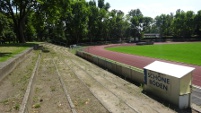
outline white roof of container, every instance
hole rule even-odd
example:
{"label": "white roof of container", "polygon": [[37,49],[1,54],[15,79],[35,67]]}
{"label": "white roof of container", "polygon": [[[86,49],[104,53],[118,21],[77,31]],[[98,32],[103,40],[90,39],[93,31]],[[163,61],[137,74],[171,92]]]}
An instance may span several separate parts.
{"label": "white roof of container", "polygon": [[145,69],[156,72],[167,75],[172,76],[177,78],[181,78],[187,74],[188,74],[194,70],[196,68],[185,66],[179,65],[168,63],[163,62],[159,61],[156,61],[144,67],[144,69]]}

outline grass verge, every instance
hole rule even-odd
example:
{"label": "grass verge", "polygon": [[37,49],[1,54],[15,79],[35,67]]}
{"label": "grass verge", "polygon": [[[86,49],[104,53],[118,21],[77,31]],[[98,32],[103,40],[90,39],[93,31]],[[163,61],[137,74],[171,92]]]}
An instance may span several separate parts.
{"label": "grass verge", "polygon": [[14,44],[6,44],[0,45],[0,62],[3,62],[22,52],[27,49],[34,46],[34,45],[39,43],[36,42],[28,42],[30,43],[18,44],[20,43]]}

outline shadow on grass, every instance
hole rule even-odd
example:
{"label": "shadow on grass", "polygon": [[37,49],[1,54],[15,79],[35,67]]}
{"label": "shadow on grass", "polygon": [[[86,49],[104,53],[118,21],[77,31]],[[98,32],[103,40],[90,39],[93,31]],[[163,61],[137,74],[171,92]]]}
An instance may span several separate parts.
{"label": "shadow on grass", "polygon": [[0,62],[3,62],[11,58],[13,55],[18,54],[20,54],[15,52],[17,51],[10,51],[12,52],[8,51],[10,52],[7,51],[6,53],[6,48],[12,47],[17,48],[19,47],[20,49],[21,47],[25,49],[27,48],[31,48],[39,45],[39,43],[35,42],[29,42],[27,43],[18,43],[4,44],[0,44],[0,49],[1,51],[1,47],[3,47],[3,50],[5,47],[5,51],[4,52],[0,51],[0,53],[0,59],[1,57]]}
{"label": "shadow on grass", "polygon": [[37,45],[39,44],[32,42],[34,43],[30,42],[32,43],[19,43],[5,44],[0,44],[0,47],[34,47],[32,46]]}
{"label": "shadow on grass", "polygon": [[12,53],[7,52],[3,53],[0,52],[0,57],[8,56],[12,54]]}

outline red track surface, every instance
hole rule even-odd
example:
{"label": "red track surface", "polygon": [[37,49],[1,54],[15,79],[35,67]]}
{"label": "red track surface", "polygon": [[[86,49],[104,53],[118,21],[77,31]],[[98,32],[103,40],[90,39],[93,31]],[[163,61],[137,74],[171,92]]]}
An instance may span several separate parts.
{"label": "red track surface", "polygon": [[157,61],[161,61],[171,63],[182,65],[193,67],[196,69],[193,72],[193,84],[198,86],[201,87],[201,66],[192,65],[186,64],[175,62],[174,62],[163,60],[152,58],[140,56],[134,55],[125,54],[116,52],[109,51],[104,49],[105,47],[112,46],[128,46],[128,44],[123,44],[119,45],[111,45],[97,46],[93,46],[86,49],[85,51],[95,55],[103,57],[119,62],[133,66],[139,68],[144,69],[142,68],[149,64],[157,60]]}

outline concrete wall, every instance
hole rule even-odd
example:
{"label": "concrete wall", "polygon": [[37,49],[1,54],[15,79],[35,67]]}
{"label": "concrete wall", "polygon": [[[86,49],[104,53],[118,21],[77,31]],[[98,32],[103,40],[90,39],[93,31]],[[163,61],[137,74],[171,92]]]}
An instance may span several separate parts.
{"label": "concrete wall", "polygon": [[128,80],[129,80],[139,83],[143,83],[144,81],[144,76],[143,71],[144,70],[140,69],[130,66],[116,62],[108,59],[97,56],[81,51],[77,51],[76,54],[81,57],[101,67],[105,69],[107,69],[112,72],[119,75]]}
{"label": "concrete wall", "polygon": [[97,66],[99,62],[99,58],[97,57],[93,57],[93,64],[94,62]]}
{"label": "concrete wall", "polygon": [[18,66],[18,64],[22,62],[27,56],[27,54],[28,54],[34,49],[32,48],[29,49],[25,51],[20,54],[19,54],[5,62],[0,63],[0,81],[10,73],[11,73],[16,66]]}
{"label": "concrete wall", "polygon": [[[106,59],[100,59],[99,57],[99,60],[98,65],[103,68],[106,68],[106,63],[107,63]],[[86,57],[86,59],[87,59],[87,58]]]}
{"label": "concrete wall", "polygon": [[132,79],[131,74],[131,68],[124,66],[122,66],[122,75],[125,79],[129,79],[132,80],[131,77]]}
{"label": "concrete wall", "polygon": [[144,83],[144,75],[142,70],[132,69],[131,70],[131,80],[135,80],[133,81],[140,83]]}

